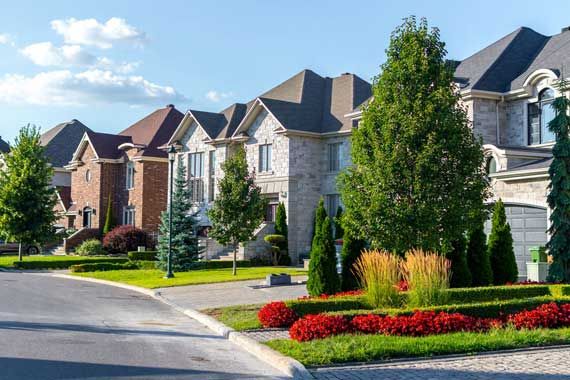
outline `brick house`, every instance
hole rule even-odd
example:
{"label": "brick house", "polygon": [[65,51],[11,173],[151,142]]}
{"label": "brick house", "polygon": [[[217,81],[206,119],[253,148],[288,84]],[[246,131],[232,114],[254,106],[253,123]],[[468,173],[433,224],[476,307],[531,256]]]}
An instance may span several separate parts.
{"label": "brick house", "polygon": [[[196,211],[202,226],[210,225],[205,212],[211,205],[217,193],[216,181],[222,174],[220,164],[230,156],[238,144],[244,144],[249,168],[256,173],[256,182],[269,202],[265,220],[256,233],[256,240],[240,248],[240,258],[248,258],[266,254],[268,248],[261,238],[272,231],[277,203],[283,202],[287,212],[289,228],[289,252],[294,263],[300,256],[309,254],[312,236],[313,212],[321,196],[325,197],[328,213],[335,214],[340,201],[335,181],[339,171],[350,164],[350,137],[353,121],[349,115],[371,95],[371,85],[354,74],[346,74],[333,78],[323,77],[310,70],[304,70],[246,104],[235,104],[218,113],[189,110],[169,142],[179,147],[179,154],[186,163]],[[229,251],[208,239],[208,254],[212,258],[218,258]]]}
{"label": "brick house", "polygon": [[160,213],[167,208],[168,160],[166,152],[158,148],[166,143],[184,116],[172,104],[155,111],[118,134],[108,134],[89,131],[84,134],[76,149],[72,159],[66,167],[71,171],[71,206],[67,214],[69,218],[73,218],[74,227],[78,229],[84,228],[99,229],[103,227],[109,202],[111,203],[113,217],[116,224],[131,224],[151,232],[157,232],[160,219]]}

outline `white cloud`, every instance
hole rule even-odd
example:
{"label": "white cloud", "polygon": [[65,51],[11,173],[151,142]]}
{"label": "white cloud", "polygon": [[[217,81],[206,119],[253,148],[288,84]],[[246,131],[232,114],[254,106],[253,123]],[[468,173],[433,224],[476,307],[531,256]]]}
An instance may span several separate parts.
{"label": "white cloud", "polygon": [[210,90],[205,95],[207,99],[213,102],[219,102],[222,100],[230,97],[234,94],[230,92],[219,92],[214,90]]}
{"label": "white cloud", "polygon": [[12,38],[9,34],[3,33],[4,34],[0,34],[0,45],[6,45],[15,46],[15,45]]}
{"label": "white cloud", "polygon": [[20,50],[22,54],[32,61],[34,63],[41,66],[72,66],[76,65],[81,66],[86,66],[93,65],[97,61],[96,57],[85,51],[78,45],[64,45],[61,47],[56,47],[50,42],[42,42],[29,45]]}
{"label": "white cloud", "polygon": [[107,20],[104,24],[92,18],[80,20],[73,18],[65,20],[55,20],[51,22],[52,29],[64,37],[64,41],[68,44],[74,44],[91,46],[95,46],[102,49],[108,49],[112,47],[114,43],[121,42],[132,43],[137,45],[141,45],[145,43],[147,39],[145,33],[128,24],[125,19],[114,17]]}
{"label": "white cloud", "polygon": [[184,103],[189,100],[172,87],[158,85],[147,80],[140,76],[121,76],[105,70],[88,70],[78,73],[73,73],[68,70],[61,70],[41,73],[31,76],[8,74],[0,78],[0,102],[11,104],[57,105],[77,105],[125,103],[131,105],[161,105],[169,103]]}

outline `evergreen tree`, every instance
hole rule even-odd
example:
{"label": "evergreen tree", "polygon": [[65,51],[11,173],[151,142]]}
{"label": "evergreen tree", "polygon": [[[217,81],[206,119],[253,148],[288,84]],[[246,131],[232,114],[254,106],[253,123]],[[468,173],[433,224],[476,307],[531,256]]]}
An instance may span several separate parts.
{"label": "evergreen tree", "polygon": [[237,275],[237,252],[240,243],[246,243],[254,238],[254,233],[264,219],[267,200],[262,197],[261,190],[254,182],[255,178],[254,173],[249,174],[244,147],[239,147],[234,155],[225,161],[222,165],[224,176],[219,183],[219,195],[215,200],[213,206],[208,212],[208,216],[213,225],[208,234],[221,244],[226,245],[230,244],[234,246],[233,265],[233,274]]}
{"label": "evergreen tree", "polygon": [[451,262],[451,273],[450,286],[454,288],[469,287],[472,283],[472,275],[469,269],[466,254],[467,244],[465,236],[461,236],[460,238],[452,242],[452,249],[448,252],[447,257]]}
{"label": "evergreen tree", "polygon": [[514,253],[513,245],[513,241],[509,224],[507,223],[505,209],[503,202],[499,199],[495,204],[493,210],[492,223],[492,227],[488,243],[488,248],[493,276],[493,284],[498,285],[503,285],[507,283],[515,283],[518,277],[518,270]]}
{"label": "evergreen tree", "polygon": [[286,212],[285,206],[283,202],[280,202],[278,206],[276,211],[275,230],[275,234],[284,236],[284,241],[276,246],[280,247],[281,252],[278,265],[290,265],[291,261],[290,257],[288,253],[288,230]]}
{"label": "evergreen tree", "polygon": [[[199,245],[199,241],[195,231],[196,227],[196,221],[193,215],[189,215],[191,208],[191,195],[186,176],[186,169],[182,159],[179,158],[174,181],[172,200],[172,269],[175,271],[183,271],[191,269],[194,262],[198,260],[203,248]],[[164,211],[161,215],[161,221],[159,229],[159,234],[157,260],[156,264],[158,269],[167,270],[169,237],[169,211]]]}
{"label": "evergreen tree", "polygon": [[337,271],[337,266],[336,253],[332,233],[332,224],[329,217],[325,217],[321,224],[316,226],[317,228],[313,242],[313,249],[311,250],[307,286],[308,293],[313,296],[317,296],[323,294],[333,294],[339,291],[340,285],[339,277]]}
{"label": "evergreen tree", "polygon": [[112,193],[109,197],[107,206],[105,222],[103,229],[102,234],[105,235],[115,227],[115,221],[113,215],[113,211],[112,202],[113,204]]}
{"label": "evergreen tree", "polygon": [[[549,123],[548,127],[556,136],[556,142],[552,150],[553,160],[549,169],[550,182],[547,200],[549,207],[552,211],[550,217],[551,224],[549,228],[550,238],[546,245],[553,260],[549,270],[548,280],[570,282],[570,134],[570,117],[568,113],[570,106],[570,99],[563,95],[554,100],[553,107],[557,116]],[[565,80],[561,80],[558,89],[564,95],[570,88],[570,84]]]}
{"label": "evergreen tree", "polygon": [[[324,199],[321,197],[319,201],[318,205],[315,211],[314,223],[313,230],[313,238],[312,242],[314,243],[316,237],[320,231],[320,227],[327,216],[327,214],[326,210],[324,206]],[[313,250],[313,243],[311,247],[311,253]]]}
{"label": "evergreen tree", "polygon": [[342,254],[341,253],[342,262],[341,285],[343,291],[353,290],[358,288],[359,286],[358,280],[353,272],[353,265],[360,256],[363,250],[366,246],[364,241],[353,237],[350,233],[346,232],[345,231],[343,239]]}
{"label": "evergreen tree", "polygon": [[386,61],[382,66],[381,74],[375,78],[373,86],[373,100],[365,107],[359,127],[354,130],[351,138],[353,166],[340,175],[339,183],[344,208],[343,226],[355,233],[357,237],[370,241],[371,246],[402,254],[413,247],[445,253],[470,225],[470,215],[482,206],[488,195],[488,184],[484,177],[482,145],[472,133],[465,110],[457,106],[460,96],[453,88],[453,71],[445,63],[446,50],[437,29],[429,29],[424,18],[419,24],[411,16],[392,34]]}
{"label": "evergreen tree", "polygon": [[489,254],[486,242],[486,236],[484,230],[484,224],[482,221],[475,225],[468,235],[467,260],[472,277],[472,286],[487,286],[493,284],[493,276]]}
{"label": "evergreen tree", "polygon": [[342,220],[343,210],[341,206],[340,205],[337,209],[336,215],[334,221],[334,226],[335,226],[334,230],[335,234],[335,238],[336,240],[343,239],[344,234],[344,230],[341,223]]}
{"label": "evergreen tree", "polygon": [[52,183],[53,170],[45,153],[45,148],[41,145],[39,130],[34,126],[28,125],[20,130],[14,145],[9,153],[4,155],[5,166],[0,171],[0,232],[6,239],[20,243],[19,260],[22,261],[22,244],[35,243],[43,244],[53,237],[54,230],[53,226],[57,218],[53,209],[57,200],[56,193]]}

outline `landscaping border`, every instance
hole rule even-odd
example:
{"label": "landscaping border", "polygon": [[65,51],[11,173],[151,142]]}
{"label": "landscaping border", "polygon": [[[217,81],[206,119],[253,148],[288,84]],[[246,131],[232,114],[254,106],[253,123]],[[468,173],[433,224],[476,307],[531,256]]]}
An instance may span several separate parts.
{"label": "landscaping border", "polygon": [[89,282],[117,287],[141,293],[157,300],[167,305],[202,324],[219,335],[237,344],[242,348],[257,358],[269,364],[294,379],[305,380],[315,379],[300,361],[284,355],[274,350],[223,324],[212,317],[193,309],[185,309],[162,296],[160,292],[136,286],[116,282],[85,277],[80,277],[56,273],[52,277]]}

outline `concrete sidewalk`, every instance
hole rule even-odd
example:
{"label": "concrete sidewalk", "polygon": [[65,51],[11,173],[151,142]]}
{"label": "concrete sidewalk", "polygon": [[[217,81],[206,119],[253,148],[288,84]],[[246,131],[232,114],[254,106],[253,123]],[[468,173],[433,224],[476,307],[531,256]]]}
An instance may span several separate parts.
{"label": "concrete sidewalk", "polygon": [[[201,310],[211,308],[244,304],[261,304],[275,301],[293,299],[307,295],[306,286],[301,284],[286,286],[280,286],[268,288],[254,288],[264,283],[264,280],[258,279],[254,280],[210,284],[183,286],[155,289],[160,292],[161,296],[183,308],[190,309]],[[307,276],[296,276],[291,278],[293,282],[306,280]]]}

